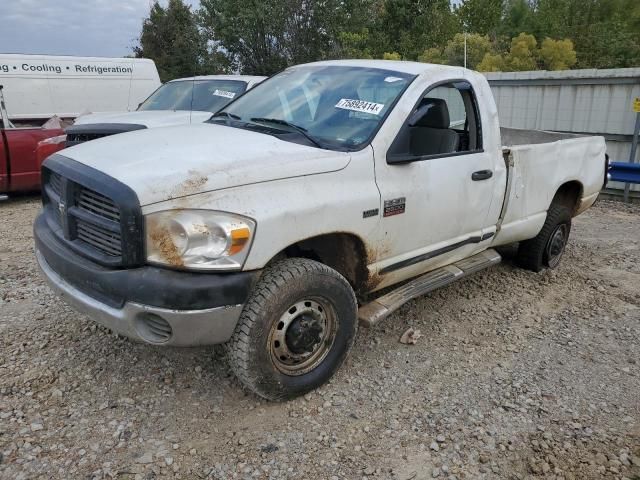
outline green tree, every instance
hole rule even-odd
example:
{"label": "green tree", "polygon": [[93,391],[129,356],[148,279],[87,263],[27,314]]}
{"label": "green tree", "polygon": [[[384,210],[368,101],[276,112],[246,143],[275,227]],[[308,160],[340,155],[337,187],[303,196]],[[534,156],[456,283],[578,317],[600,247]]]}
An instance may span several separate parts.
{"label": "green tree", "polygon": [[151,7],[149,17],[144,19],[138,46],[133,47],[135,56],[154,59],[162,82],[175,78],[223,71],[225,66],[219,57],[208,52],[206,39],[199,31],[194,13],[182,0],[169,0],[167,7],[162,7],[156,0]]}
{"label": "green tree", "polygon": [[503,0],[463,0],[461,4],[455,8],[456,14],[459,18],[466,32],[475,32],[482,35],[495,35],[498,30],[501,23],[504,7]]}
{"label": "green tree", "polygon": [[460,29],[456,18],[451,9],[449,0],[385,0],[380,10],[379,27],[377,31],[381,45],[380,52],[394,51],[400,53],[403,59],[416,60],[428,47],[443,46]]}
{"label": "green tree", "polygon": [[627,17],[628,26],[632,32],[635,32],[636,37],[640,39],[640,3],[636,0],[623,0],[622,9],[627,12],[626,19]]}
{"label": "green tree", "polygon": [[[201,0],[200,21],[209,38],[219,42],[220,48],[226,55],[233,67],[243,73],[258,74],[272,74],[290,65],[313,61],[335,56],[340,48],[340,32],[348,31],[345,25],[349,26],[354,12],[362,3],[357,1],[325,0],[321,2],[306,0],[247,0],[242,2],[235,0]],[[355,40],[347,36],[345,40]]]}
{"label": "green tree", "polygon": [[447,62],[444,57],[442,49],[435,47],[427,49],[418,57],[418,61],[425,63],[438,64],[446,64]]}
{"label": "green tree", "polygon": [[343,58],[352,58],[369,59],[373,58],[371,43],[371,39],[368,28],[364,28],[358,32],[344,31],[338,33],[338,40],[340,47],[340,56]]}
{"label": "green tree", "polygon": [[[474,69],[492,49],[491,41],[488,36],[476,34],[468,34],[466,39],[467,47],[467,68]],[[444,57],[448,65],[464,66],[465,44],[465,34],[457,33],[452,40],[448,42],[444,50]]]}
{"label": "green tree", "polygon": [[385,52],[382,57],[383,60],[393,60],[397,61],[402,60],[402,58],[400,54],[396,52]]}
{"label": "green tree", "polygon": [[505,62],[503,56],[499,54],[487,53],[483,59],[477,67],[476,67],[478,71],[483,72],[498,72],[504,70]]}
{"label": "green tree", "polygon": [[539,56],[544,66],[548,70],[565,70],[570,68],[576,64],[577,58],[573,43],[570,39],[560,40],[554,40],[547,37],[542,43],[540,49]]}
{"label": "green tree", "polygon": [[344,0],[342,7],[343,16],[336,23],[335,29],[338,33],[337,37],[338,49],[333,56],[341,58],[373,58],[380,55],[382,44],[379,39],[379,27],[378,23],[383,5],[383,0]]}
{"label": "green tree", "polygon": [[511,40],[511,47],[509,53],[505,59],[505,68],[511,71],[520,71],[537,70],[537,41],[533,35],[522,33]]}
{"label": "green tree", "polygon": [[577,56],[577,67],[582,68],[610,68],[640,66],[640,3],[636,0],[537,0],[533,31],[539,39],[546,38],[567,38],[573,41]]}
{"label": "green tree", "polygon": [[533,31],[534,13],[534,9],[528,0],[505,0],[505,8],[503,16],[503,21],[499,31],[503,35],[509,38],[513,38],[522,32]]}

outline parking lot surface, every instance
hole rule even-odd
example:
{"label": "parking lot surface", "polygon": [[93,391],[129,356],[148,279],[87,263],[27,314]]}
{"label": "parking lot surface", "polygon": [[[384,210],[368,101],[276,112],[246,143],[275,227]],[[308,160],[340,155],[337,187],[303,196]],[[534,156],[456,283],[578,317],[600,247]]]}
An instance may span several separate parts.
{"label": "parking lot surface", "polygon": [[[504,264],[410,303],[374,330],[361,329],[350,358],[328,385],[300,399],[284,403],[267,403],[245,393],[230,373],[222,348],[161,349],[119,338],[63,304],[40,279],[34,260],[31,225],[40,205],[37,197],[23,197],[0,203],[0,478],[237,479],[477,479],[481,478],[640,479],[640,207],[603,201],[575,220],[571,242],[559,269],[536,274],[513,267],[506,248]],[[424,334],[415,345],[400,344],[399,337],[411,326]]]}

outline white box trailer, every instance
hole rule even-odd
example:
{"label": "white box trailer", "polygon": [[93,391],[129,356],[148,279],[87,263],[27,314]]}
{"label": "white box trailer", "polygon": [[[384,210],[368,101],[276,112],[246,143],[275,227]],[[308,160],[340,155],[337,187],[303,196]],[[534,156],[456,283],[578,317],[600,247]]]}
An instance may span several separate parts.
{"label": "white box trailer", "polygon": [[39,123],[55,115],[65,119],[72,119],[83,113],[133,110],[155,90],[160,86],[160,80],[154,61],[147,59],[58,56],[11,54],[0,54],[0,85],[4,85],[4,92],[8,114],[11,121],[17,124],[24,123]]}

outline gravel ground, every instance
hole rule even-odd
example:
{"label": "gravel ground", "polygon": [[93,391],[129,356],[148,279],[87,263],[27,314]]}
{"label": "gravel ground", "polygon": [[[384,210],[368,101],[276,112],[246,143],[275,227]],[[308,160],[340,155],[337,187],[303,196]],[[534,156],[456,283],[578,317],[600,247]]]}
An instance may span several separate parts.
{"label": "gravel ground", "polygon": [[[267,403],[245,393],[231,375],[220,348],[164,349],[137,344],[114,336],[54,298],[38,276],[32,252],[31,225],[40,201],[30,196],[0,204],[0,478],[230,479],[476,479],[489,478],[640,479],[640,208],[604,201],[576,220],[571,243],[559,270],[535,274],[513,268],[507,251],[505,263],[407,305],[374,330],[361,330],[350,358],[329,385],[305,397],[284,404]],[[414,346],[398,343],[407,327],[419,328],[424,336]]]}

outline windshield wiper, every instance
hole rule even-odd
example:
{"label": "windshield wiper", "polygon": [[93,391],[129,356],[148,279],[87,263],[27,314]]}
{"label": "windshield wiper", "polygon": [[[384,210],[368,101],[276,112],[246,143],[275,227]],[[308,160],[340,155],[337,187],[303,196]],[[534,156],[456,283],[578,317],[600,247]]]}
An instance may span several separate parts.
{"label": "windshield wiper", "polygon": [[237,115],[224,111],[219,111],[211,116],[210,118],[212,119],[218,117],[225,117],[230,119],[239,120],[241,119],[241,117]]}
{"label": "windshield wiper", "polygon": [[268,123],[285,126],[290,128],[301,134],[318,148],[326,149],[327,147],[323,145],[320,141],[310,134],[308,132],[305,128],[294,124],[285,120],[276,118],[269,118],[255,117],[251,118],[251,122]]}

